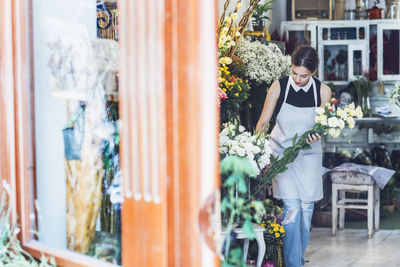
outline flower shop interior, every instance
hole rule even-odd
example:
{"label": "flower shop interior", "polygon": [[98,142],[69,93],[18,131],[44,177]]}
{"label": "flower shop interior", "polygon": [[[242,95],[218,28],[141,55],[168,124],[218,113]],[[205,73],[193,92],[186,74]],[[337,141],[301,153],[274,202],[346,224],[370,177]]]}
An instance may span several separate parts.
{"label": "flower shop interior", "polygon": [[[250,217],[258,223],[254,228],[255,234],[263,227],[266,250],[259,240],[244,244],[246,264],[257,266],[282,266],[282,239],[285,234],[281,228],[282,202],[272,197],[272,187],[265,186],[272,167],[279,164],[271,159],[270,148],[262,140],[255,132],[269,86],[276,80],[289,74],[291,64],[290,55],[298,45],[307,45],[316,48],[320,64],[314,76],[331,88],[334,108],[338,110],[353,102],[362,111],[363,117],[356,118],[354,127],[345,128],[340,134],[329,133],[322,139],[323,155],[323,199],[315,203],[309,246],[306,252],[307,266],[397,266],[400,258],[395,252],[399,249],[400,235],[400,96],[400,42],[400,2],[396,0],[379,1],[367,0],[345,0],[231,1],[219,0],[218,48],[219,62],[219,88],[221,131],[219,138],[221,159],[234,155],[248,159],[256,172],[256,179],[244,179],[248,189],[233,186],[223,161],[221,171],[222,225],[229,227],[230,215],[235,211],[226,204],[231,203],[242,193],[243,199],[255,197],[259,202],[239,207],[253,212],[237,211],[244,222],[239,234],[248,230],[245,218]],[[263,263],[259,261],[260,249],[264,257]],[[260,186],[265,189],[264,193],[257,192]],[[273,121],[269,126],[268,135],[273,127]],[[240,192],[233,196],[231,190]]]}

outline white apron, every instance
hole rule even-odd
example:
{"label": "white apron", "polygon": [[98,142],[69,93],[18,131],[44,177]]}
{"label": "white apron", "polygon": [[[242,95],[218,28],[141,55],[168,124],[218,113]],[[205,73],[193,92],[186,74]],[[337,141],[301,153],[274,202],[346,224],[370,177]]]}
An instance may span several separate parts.
{"label": "white apron", "polygon": [[[276,176],[272,181],[273,187],[273,197],[281,199],[300,199],[304,201],[316,201],[322,199],[323,195],[322,184],[322,153],[321,140],[311,145],[311,149],[305,150],[301,150],[294,162],[288,165],[288,170]],[[284,149],[292,145],[292,139],[297,134],[299,138],[303,133],[313,128],[315,121],[316,108],[318,102],[315,81],[311,76],[315,103],[315,107],[296,107],[290,104],[286,103],[287,98],[290,87],[290,77],[287,83],[285,95],[281,108],[277,116],[276,123],[270,135],[271,146],[274,156],[282,157]]]}

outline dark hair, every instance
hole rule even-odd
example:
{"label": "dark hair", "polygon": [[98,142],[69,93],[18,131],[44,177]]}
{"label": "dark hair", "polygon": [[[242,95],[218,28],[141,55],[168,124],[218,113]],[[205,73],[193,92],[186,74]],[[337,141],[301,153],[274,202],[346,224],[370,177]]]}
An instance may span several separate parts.
{"label": "dark hair", "polygon": [[317,68],[319,62],[318,57],[317,51],[313,48],[309,46],[305,46],[301,45],[296,47],[296,48],[292,54],[291,59],[292,64],[296,66],[303,66],[310,70],[312,72],[314,72]]}

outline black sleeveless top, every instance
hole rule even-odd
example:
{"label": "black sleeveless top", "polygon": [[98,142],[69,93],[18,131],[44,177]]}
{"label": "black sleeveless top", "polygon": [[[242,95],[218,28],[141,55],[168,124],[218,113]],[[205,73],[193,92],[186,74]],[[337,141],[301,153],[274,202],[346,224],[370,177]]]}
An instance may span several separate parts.
{"label": "black sleeveless top", "polygon": [[[312,85],[307,92],[301,89],[297,93],[292,86],[290,86],[286,102],[287,103],[297,107],[315,107],[315,105],[313,85]],[[284,100],[287,85],[289,78],[289,76],[279,79],[280,87],[280,93],[273,116],[275,119],[280,110]],[[317,100],[317,106],[321,106],[321,97],[320,93],[321,83],[317,78],[313,77],[316,86]]]}

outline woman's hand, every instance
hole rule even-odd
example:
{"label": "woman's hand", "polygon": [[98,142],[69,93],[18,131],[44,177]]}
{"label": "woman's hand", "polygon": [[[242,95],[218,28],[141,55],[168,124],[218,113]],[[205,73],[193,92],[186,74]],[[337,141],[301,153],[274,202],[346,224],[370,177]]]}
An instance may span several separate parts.
{"label": "woman's hand", "polygon": [[307,144],[312,144],[320,140],[321,138],[321,136],[317,133],[312,133],[314,134],[309,134],[306,140]]}

